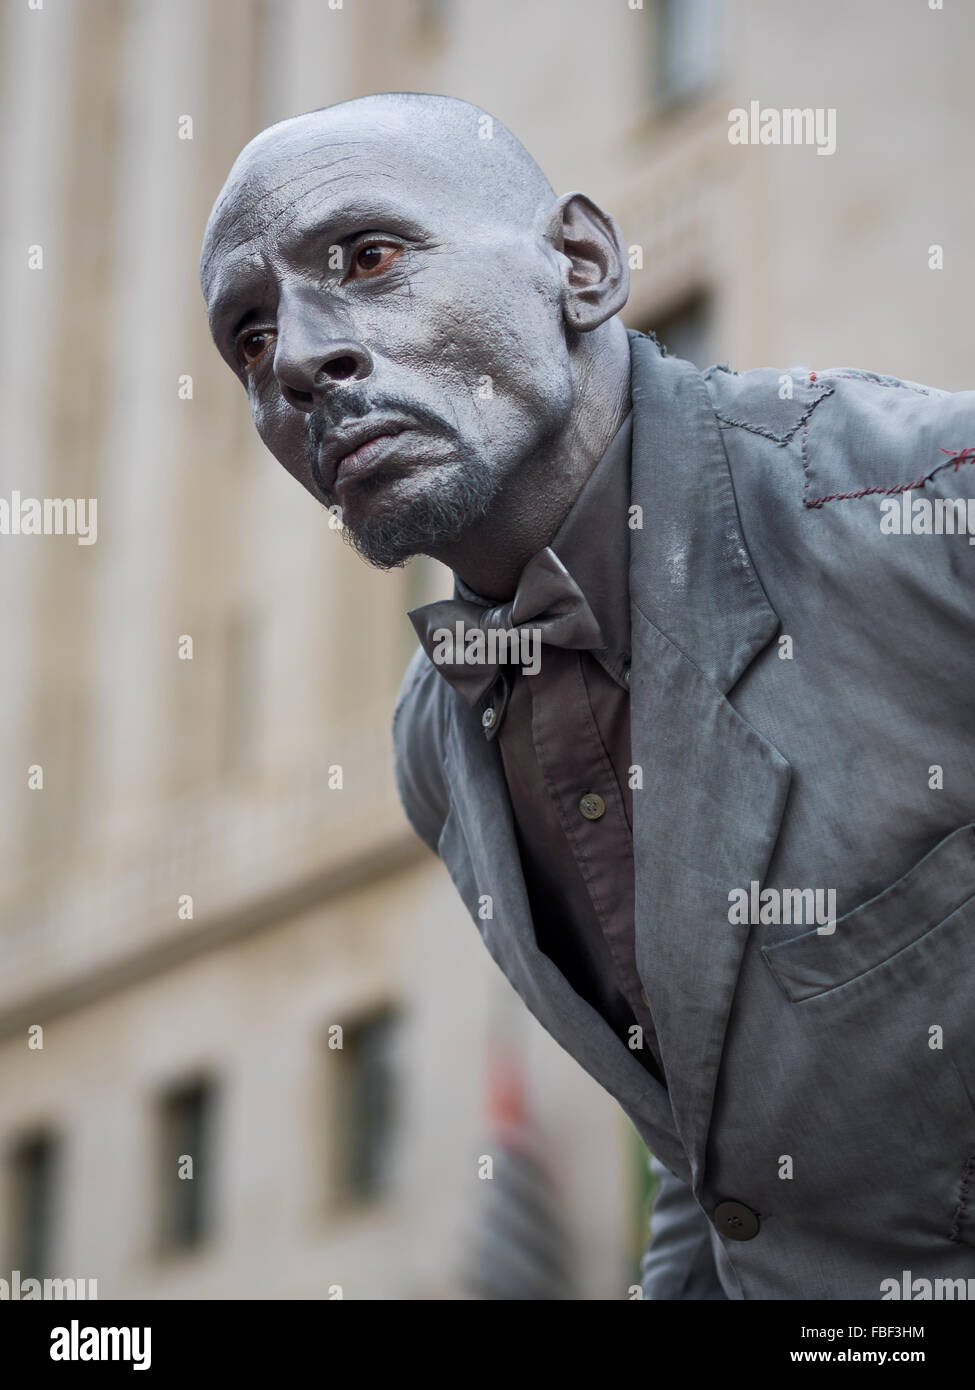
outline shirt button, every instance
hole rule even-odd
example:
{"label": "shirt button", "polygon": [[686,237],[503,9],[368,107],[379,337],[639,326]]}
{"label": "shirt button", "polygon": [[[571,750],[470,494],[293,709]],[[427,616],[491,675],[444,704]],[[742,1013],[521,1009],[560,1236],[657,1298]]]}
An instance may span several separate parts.
{"label": "shirt button", "polygon": [[626,668],[623,673],[623,683],[628,689],[630,685],[630,668]]}
{"label": "shirt button", "polygon": [[728,1238],[736,1240],[749,1240],[758,1234],[760,1223],[758,1215],[743,1203],[732,1200],[720,1202],[714,1209],[713,1221],[718,1232]]}
{"label": "shirt button", "polygon": [[496,710],[490,706],[483,711],[481,719],[482,725],[485,730],[491,729],[495,724],[497,720]]}
{"label": "shirt button", "polygon": [[597,820],[604,814],[606,808],[603,798],[596,793],[590,792],[583,795],[579,802],[579,810],[586,819]]}

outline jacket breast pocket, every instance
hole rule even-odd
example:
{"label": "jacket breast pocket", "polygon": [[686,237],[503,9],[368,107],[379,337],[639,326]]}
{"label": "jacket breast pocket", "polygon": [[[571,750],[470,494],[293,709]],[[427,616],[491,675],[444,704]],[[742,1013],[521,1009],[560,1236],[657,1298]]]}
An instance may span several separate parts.
{"label": "jacket breast pocket", "polygon": [[787,998],[795,1004],[814,999],[875,972],[885,971],[913,948],[935,946],[935,936],[942,934],[962,946],[964,958],[956,961],[958,968],[975,958],[971,946],[975,916],[975,822],[951,832],[904,875],[880,893],[837,920],[831,933],[817,929],[761,949],[767,965]]}

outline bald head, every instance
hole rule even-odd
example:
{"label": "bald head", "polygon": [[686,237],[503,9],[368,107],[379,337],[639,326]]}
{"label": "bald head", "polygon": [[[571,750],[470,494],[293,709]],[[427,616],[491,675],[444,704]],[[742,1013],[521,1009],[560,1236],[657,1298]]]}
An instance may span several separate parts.
{"label": "bald head", "polygon": [[555,203],[556,194],[532,156],[507,128],[479,107],[458,98],[411,92],[368,95],[277,122],[250,141],[235,161],[209,220],[200,264],[204,286],[213,248],[228,218],[233,220],[239,199],[252,193],[258,180],[266,186],[260,202],[269,220],[289,203],[291,180],[316,171],[329,182],[368,150],[385,151],[385,169],[376,169],[377,177],[403,178],[442,192],[445,213],[455,208],[460,215],[493,221],[503,219],[529,227]]}
{"label": "bald head", "polygon": [[[614,351],[617,377],[622,326],[614,317],[627,298],[626,260],[616,224],[580,193],[558,198],[531,155],[497,119],[463,100],[417,93],[389,93],[359,98],[280,122],[253,138],[236,160],[208,221],[201,257],[201,279],[215,342],[247,390],[256,427],[271,451],[319,500],[341,508],[346,537],[373,563],[386,568],[422,551],[450,561],[459,543],[477,543],[476,529],[497,524],[518,499],[503,492],[513,488],[540,525],[538,491],[551,488],[553,467],[568,487],[608,425],[579,394],[584,380],[593,381],[593,360]],[[506,519],[505,538],[524,529]]]}

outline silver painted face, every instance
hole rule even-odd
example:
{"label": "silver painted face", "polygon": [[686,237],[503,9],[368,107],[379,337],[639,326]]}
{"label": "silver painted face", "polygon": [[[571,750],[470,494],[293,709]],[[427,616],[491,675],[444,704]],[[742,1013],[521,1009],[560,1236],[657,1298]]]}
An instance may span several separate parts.
{"label": "silver painted face", "polygon": [[499,156],[479,135],[475,122],[435,142],[403,111],[364,113],[353,104],[289,121],[258,136],[240,156],[211,215],[200,265],[214,341],[247,390],[255,427],[272,454],[320,501],[339,506],[354,545],[383,568],[457,539],[486,518],[517,474],[569,429],[575,389],[562,307],[562,257],[542,233],[544,218],[492,196]]}

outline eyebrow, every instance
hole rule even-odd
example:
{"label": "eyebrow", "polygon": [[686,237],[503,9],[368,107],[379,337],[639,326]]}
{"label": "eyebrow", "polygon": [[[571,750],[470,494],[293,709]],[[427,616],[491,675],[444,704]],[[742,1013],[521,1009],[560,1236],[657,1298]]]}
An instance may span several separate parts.
{"label": "eyebrow", "polygon": [[[211,332],[216,340],[228,332],[227,321],[244,300],[257,298],[271,285],[270,267],[266,267],[262,276],[255,267],[240,270],[237,275],[222,268],[214,275],[206,298]],[[232,337],[249,315],[257,312],[256,307],[245,311],[240,320],[232,326],[230,332]]]}
{"label": "eyebrow", "polygon": [[[225,338],[230,343],[248,322],[261,316],[261,309],[256,304],[244,310],[232,323],[228,322],[244,301],[258,299],[271,285],[270,273],[259,282],[256,277],[246,273],[243,280],[229,279],[226,287],[218,291],[209,312],[211,330],[215,338]],[[218,282],[225,277],[218,277]]]}

